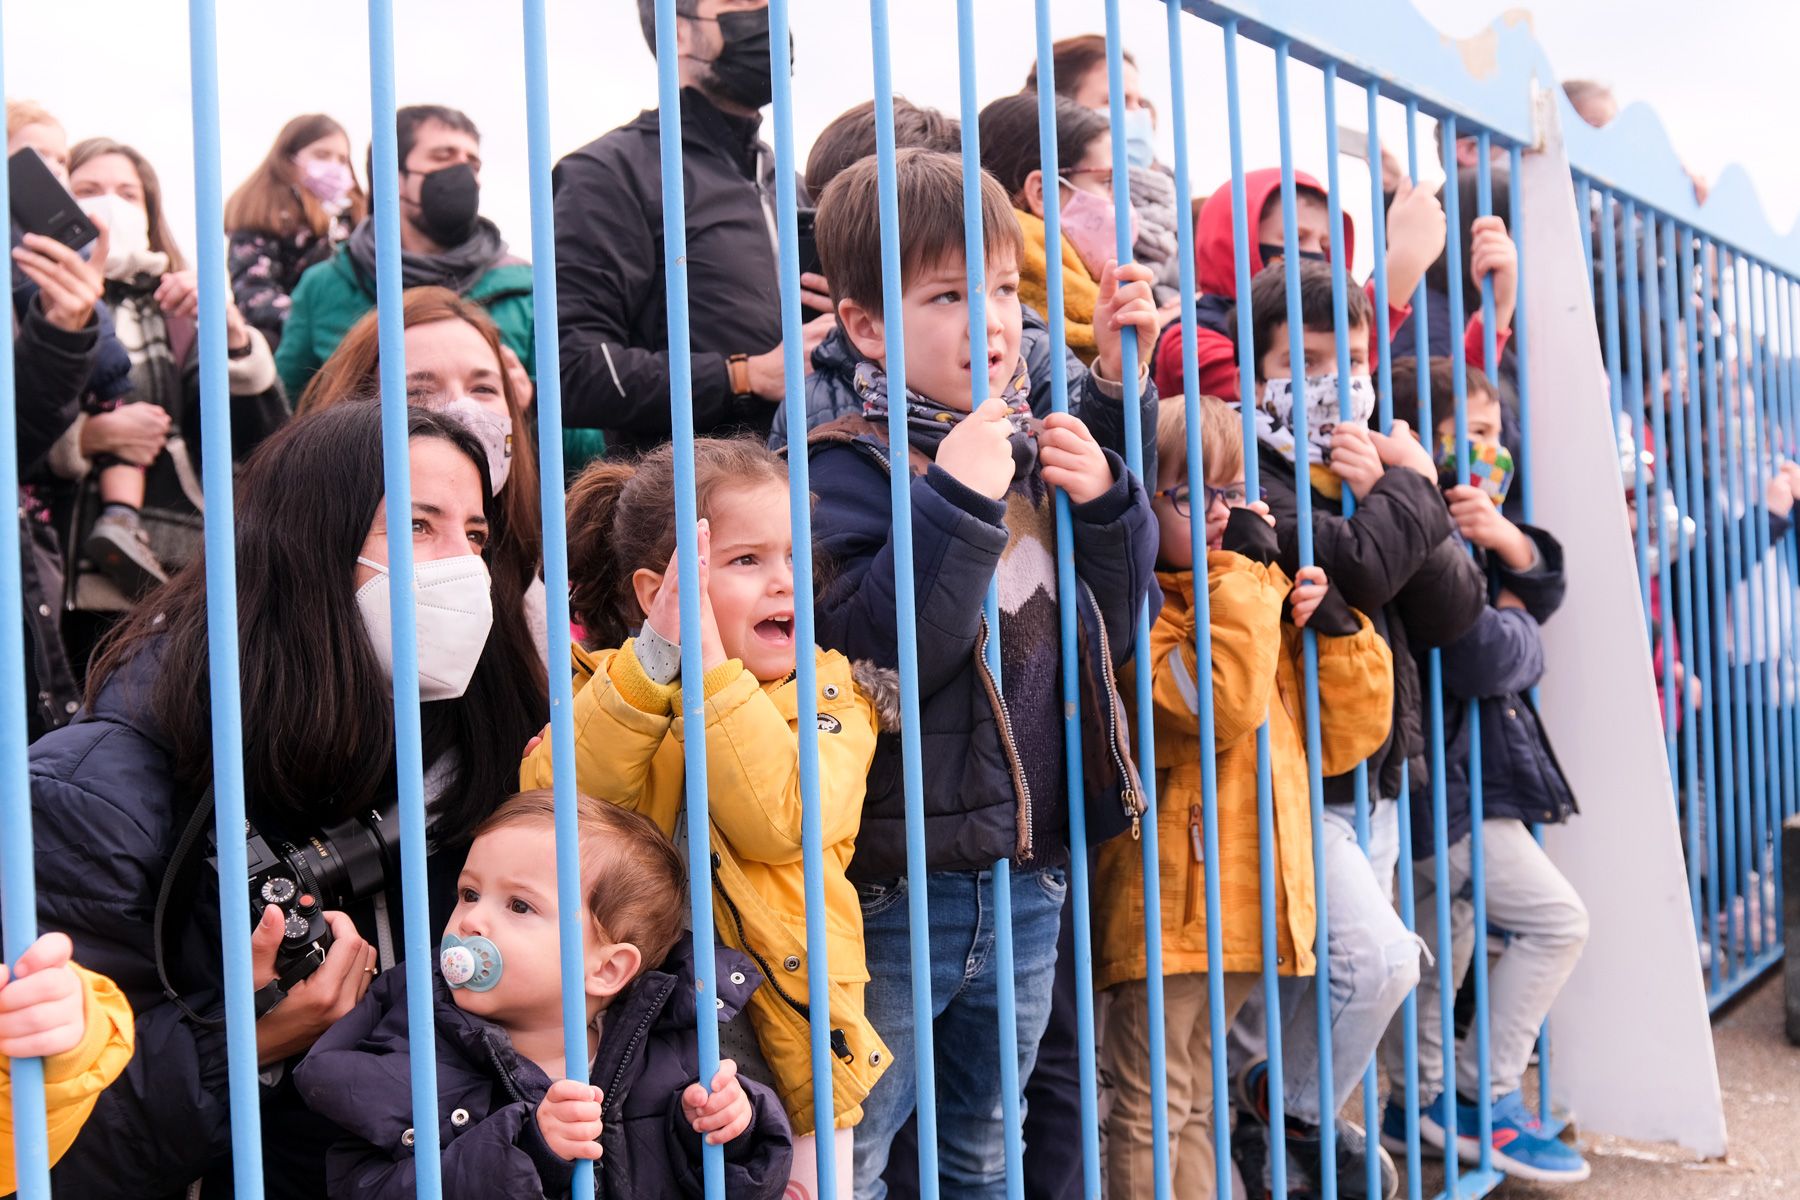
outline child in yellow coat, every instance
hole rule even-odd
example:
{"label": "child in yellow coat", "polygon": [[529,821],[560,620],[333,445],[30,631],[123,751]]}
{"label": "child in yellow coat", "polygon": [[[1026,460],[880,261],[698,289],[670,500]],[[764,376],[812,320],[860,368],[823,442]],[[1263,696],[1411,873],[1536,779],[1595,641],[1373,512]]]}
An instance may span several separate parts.
{"label": "child in yellow coat", "polygon": [[[1180,396],[1163,398],[1158,421],[1158,489],[1153,503],[1162,530],[1158,576],[1166,601],[1150,635],[1159,773],[1156,806],[1160,859],[1168,1119],[1173,1195],[1211,1197],[1215,1187],[1207,976],[1207,928],[1191,514],[1205,519],[1217,789],[1220,909],[1226,1025],[1247,999],[1263,967],[1257,807],[1257,728],[1268,719],[1273,808],[1274,922],[1278,972],[1306,976],[1314,971],[1315,900],[1304,720],[1302,629],[1310,625],[1317,636],[1323,774],[1343,772],[1380,747],[1389,732],[1393,679],[1390,651],[1365,617],[1342,602],[1318,568],[1303,568],[1292,583],[1275,563],[1278,548],[1265,506],[1245,499],[1239,417],[1219,400],[1203,396],[1200,410],[1207,479],[1203,506],[1188,498],[1186,405]],[[1096,986],[1112,990],[1103,1040],[1103,1058],[1118,1091],[1108,1122],[1108,1194],[1133,1197],[1151,1191],[1151,1115],[1145,994],[1146,948],[1142,862],[1138,844],[1119,839],[1101,846],[1097,869]]]}
{"label": "child in yellow coat", "polygon": [[16,1188],[13,1136],[11,1061],[14,1057],[43,1057],[50,1161],[53,1165],[70,1146],[91,1113],[99,1095],[122,1071],[132,1056],[134,1029],[131,1007],[112,980],[71,964],[72,946],[67,934],[52,933],[41,936],[17,961],[11,974],[0,963],[0,1196]]}
{"label": "child in yellow coat", "polygon": [[[704,688],[715,918],[719,940],[751,956],[766,977],[748,1007],[755,1043],[736,1047],[740,1056],[761,1052],[767,1078],[755,1063],[737,1065],[777,1090],[798,1138],[814,1133],[803,851],[793,579],[786,462],[753,439],[701,439],[694,446],[700,565],[703,680],[680,680],[679,580],[674,555],[672,458],[667,446],[633,462],[592,464],[570,489],[569,514],[572,612],[598,653],[576,650],[574,720],[579,790],[643,813],[676,839],[685,833],[682,688]],[[868,771],[894,688],[876,672],[837,653],[806,646],[816,665],[818,752],[837,1156],[848,1179],[849,1129],[860,1119],[861,1102],[892,1056],[864,1014],[865,961],[860,903],[844,872],[854,853]],[[550,786],[551,747],[546,737],[525,758],[521,787]],[[796,1163],[804,1163],[815,1147],[796,1142]]]}

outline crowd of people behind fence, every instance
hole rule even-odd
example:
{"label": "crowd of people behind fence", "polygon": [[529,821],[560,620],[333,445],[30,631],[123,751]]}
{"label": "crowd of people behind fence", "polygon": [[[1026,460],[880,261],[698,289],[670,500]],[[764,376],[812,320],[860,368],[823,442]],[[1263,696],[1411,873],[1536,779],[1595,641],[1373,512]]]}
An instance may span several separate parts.
{"label": "crowd of people behind fence", "polygon": [[[1248,1196],[1268,1196],[1283,1145],[1288,1193],[1393,1196],[1406,1146],[1397,1011],[1417,989],[1419,1134],[1427,1154],[1474,1154],[1479,1079],[1473,1031],[1441,1023],[1437,970],[1421,957],[1450,953],[1459,987],[1473,949],[1469,746],[1479,737],[1488,917],[1504,945],[1488,976],[1493,1160],[1505,1174],[1570,1183],[1589,1167],[1554,1114],[1523,1099],[1538,1029],[1588,937],[1583,903],[1528,827],[1577,812],[1533,700],[1564,555],[1553,533],[1525,523],[1509,485],[1523,460],[1511,333],[1519,282],[1504,151],[1493,162],[1493,213],[1476,217],[1476,141],[1456,145],[1459,227],[1447,230],[1443,197],[1386,162],[1383,315],[1374,284],[1333,295],[1333,265],[1351,263],[1358,230],[1332,228],[1324,186],[1296,172],[1293,242],[1283,225],[1281,170],[1252,169],[1194,202],[1197,303],[1184,326],[1176,187],[1156,154],[1157,110],[1125,55],[1123,128],[1109,121],[1106,42],[1081,35],[1056,44],[1057,171],[1040,162],[1038,72],[980,112],[986,340],[969,336],[961,128],[955,116],[896,99],[900,312],[884,303],[875,111],[871,101],[832,120],[813,145],[802,180],[812,236],[801,241],[806,427],[795,430],[785,396],[773,157],[759,121],[772,96],[763,0],[693,0],[678,7],[679,114],[652,109],[561,158],[554,172],[559,363],[536,359],[532,269],[481,211],[482,137],[471,115],[436,104],[398,110],[399,208],[420,686],[429,821],[429,927],[440,938],[433,1045],[408,1021],[393,846],[396,772],[371,166],[329,115],[292,119],[225,205],[231,297],[225,306],[263,1161],[271,1195],[409,1196],[415,1177],[410,1052],[435,1053],[446,1196],[555,1196],[593,1159],[610,1195],[699,1195],[703,1144],[723,1145],[727,1195],[758,1198],[813,1187],[822,1156],[859,1200],[918,1193],[915,1056],[899,590],[910,587],[916,640],[937,1163],[944,1195],[1000,1197],[1006,1173],[999,1021],[1016,1020],[1027,1195],[1080,1192],[1081,1121],[1069,818],[1081,806],[1091,869],[1108,1194],[1150,1195],[1153,1154],[1147,974],[1161,977],[1173,1195],[1214,1195],[1210,972],[1221,973],[1231,1066],[1229,1151]],[[230,1186],[220,905],[245,903],[246,880],[219,878],[207,836],[213,827],[197,316],[200,285],[167,221],[162,184],[145,156],[9,99],[8,149],[41,155],[101,231],[86,253],[14,227],[13,336],[38,922],[47,933],[0,980],[0,1052],[45,1058],[58,1195],[161,1197]],[[659,127],[678,118],[684,152],[702,679],[683,676]],[[547,677],[570,670],[585,912],[581,979],[566,980],[558,955]],[[574,663],[548,662],[535,403],[545,372],[560,376]],[[685,688],[702,689],[716,946],[686,930]],[[815,645],[797,645],[788,461],[803,452],[813,497]],[[1423,664],[1441,656],[1447,829],[1435,828]],[[818,714],[816,793],[802,789],[796,661],[812,661]],[[825,945],[809,945],[803,808],[821,817]],[[695,960],[715,962],[718,1073],[701,1079]],[[1135,670],[1154,693],[1157,778],[1139,778],[1131,726]],[[566,1078],[561,992],[585,997],[590,1072]],[[1376,1059],[1390,1082],[1379,1129],[1337,1110]],[[1410,806],[1418,930],[1394,909],[1401,806]],[[815,1127],[812,1029],[824,1022],[834,1100],[830,1130]],[[995,955],[995,865],[1010,862],[1012,972]],[[912,572],[899,569],[891,477],[906,471],[912,512]],[[1072,558],[1077,644],[1064,663],[1058,561]],[[1780,539],[1800,470],[1769,480],[1772,538]],[[1317,654],[1317,761],[1309,762],[1304,644]],[[1469,474],[1457,472],[1455,375],[1465,375]],[[1162,962],[1147,962],[1146,886],[1159,890]],[[1446,846],[1452,930],[1437,929],[1438,846]],[[1063,723],[1065,686],[1080,697],[1078,772]],[[1282,979],[1278,1012],[1258,988],[1266,943]],[[1115,142],[1129,164],[1129,212],[1114,208]],[[1320,1046],[1320,963],[1329,963],[1330,1047]],[[1162,853],[1147,881],[1137,840],[1153,821]],[[1593,120],[1611,115],[1605,89],[1571,88]],[[1206,840],[1203,776],[1216,777],[1216,846]],[[1270,1057],[1279,1065],[1283,1138],[1272,1137]],[[1394,419],[1384,432],[1374,383],[1384,358]],[[1065,354],[1067,411],[1053,411],[1054,355]],[[1187,404],[1184,349],[1196,348],[1199,406]],[[1312,563],[1301,565],[1302,496],[1310,495]],[[1366,769],[1369,821],[1360,842],[1353,800]],[[1324,777],[1324,822],[1312,819],[1309,773]],[[1657,648],[1687,696],[1680,647]],[[1189,487],[1189,446],[1204,449],[1203,486]],[[1258,762],[1266,754],[1267,824],[1258,823]],[[1428,320],[1431,358],[1417,359],[1414,321]],[[1648,439],[1623,432],[1627,472]],[[1249,256],[1249,295],[1239,295],[1237,253]]]}

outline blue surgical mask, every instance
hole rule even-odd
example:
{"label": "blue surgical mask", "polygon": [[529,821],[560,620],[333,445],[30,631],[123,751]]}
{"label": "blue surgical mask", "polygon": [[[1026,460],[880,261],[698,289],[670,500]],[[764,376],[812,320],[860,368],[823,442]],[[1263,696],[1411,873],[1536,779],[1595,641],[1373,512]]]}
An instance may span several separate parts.
{"label": "blue surgical mask", "polygon": [[502,975],[503,963],[499,949],[490,939],[479,935],[464,939],[446,932],[440,942],[440,968],[446,983],[454,990],[465,989],[474,992],[487,992],[497,985]]}
{"label": "blue surgical mask", "polygon": [[1155,160],[1154,123],[1149,108],[1126,109],[1124,125],[1129,165],[1138,168],[1149,168]]}

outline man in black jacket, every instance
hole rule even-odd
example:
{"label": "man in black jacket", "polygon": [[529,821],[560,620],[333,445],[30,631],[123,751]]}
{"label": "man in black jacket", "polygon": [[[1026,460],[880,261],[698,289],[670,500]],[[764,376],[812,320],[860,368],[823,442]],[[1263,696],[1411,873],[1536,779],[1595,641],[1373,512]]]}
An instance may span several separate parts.
{"label": "man in black jacket", "polygon": [[[773,155],[758,137],[759,111],[771,98],[767,0],[677,0],[680,86],[695,433],[767,432],[785,386],[775,236]],[[664,211],[659,144],[660,111],[652,109],[562,159],[554,173],[559,319],[565,422],[572,427],[602,428],[609,447],[631,451],[651,448],[670,438],[670,370],[663,256]],[[823,278],[803,277],[803,303],[823,313],[804,328],[808,356],[835,323]],[[638,0],[643,31],[654,52],[654,0]]]}

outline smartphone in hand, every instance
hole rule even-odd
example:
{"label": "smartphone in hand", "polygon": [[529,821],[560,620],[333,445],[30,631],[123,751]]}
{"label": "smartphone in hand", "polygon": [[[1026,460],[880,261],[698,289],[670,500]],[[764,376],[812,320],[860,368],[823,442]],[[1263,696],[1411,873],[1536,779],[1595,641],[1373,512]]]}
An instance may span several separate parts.
{"label": "smartphone in hand", "polygon": [[82,249],[98,237],[98,229],[33,147],[24,147],[8,158],[12,217],[25,232],[49,237],[73,249]]}

